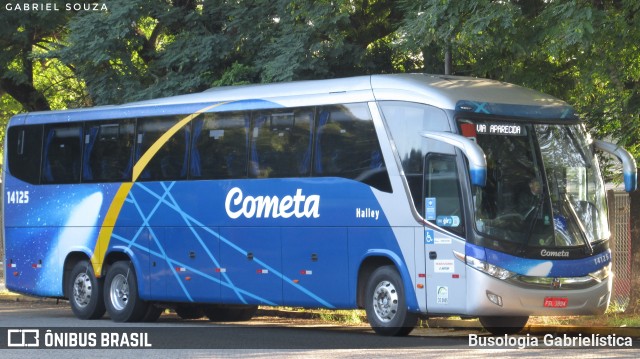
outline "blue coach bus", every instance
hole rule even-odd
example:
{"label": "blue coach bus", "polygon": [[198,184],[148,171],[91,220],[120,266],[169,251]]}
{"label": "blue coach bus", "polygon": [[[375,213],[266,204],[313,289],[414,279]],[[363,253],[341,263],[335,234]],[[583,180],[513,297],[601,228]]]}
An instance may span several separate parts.
{"label": "blue coach bus", "polygon": [[372,328],[382,335],[407,335],[420,317],[451,315],[476,317],[493,333],[518,332],[532,315],[573,315],[603,313],[609,304],[612,282],[608,227],[603,183],[594,151],[596,147],[622,160],[627,191],[637,188],[635,160],[623,149],[603,141],[592,141],[571,107],[556,98],[513,85],[484,79],[416,74],[404,74],[218,88],[199,93],[114,106],[21,114],[10,119],[6,137],[3,204],[7,289],[30,295],[68,299],[75,316],[84,319],[102,318],[106,311],[113,321],[156,321],[163,308],[173,308],[183,318],[207,317],[215,321],[248,320],[259,305],[365,309]]}

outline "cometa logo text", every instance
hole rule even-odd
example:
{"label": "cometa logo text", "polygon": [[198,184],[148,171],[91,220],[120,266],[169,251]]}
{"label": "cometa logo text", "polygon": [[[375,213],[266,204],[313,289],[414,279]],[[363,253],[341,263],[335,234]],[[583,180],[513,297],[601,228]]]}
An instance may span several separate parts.
{"label": "cometa logo text", "polygon": [[295,195],[291,196],[285,196],[281,198],[277,196],[245,196],[240,188],[234,187],[228,192],[225,202],[225,208],[228,215],[231,219],[236,219],[242,216],[246,218],[289,218],[293,216],[297,218],[317,218],[321,215],[319,213],[320,195],[312,195],[306,196],[302,194],[302,189],[297,189]]}

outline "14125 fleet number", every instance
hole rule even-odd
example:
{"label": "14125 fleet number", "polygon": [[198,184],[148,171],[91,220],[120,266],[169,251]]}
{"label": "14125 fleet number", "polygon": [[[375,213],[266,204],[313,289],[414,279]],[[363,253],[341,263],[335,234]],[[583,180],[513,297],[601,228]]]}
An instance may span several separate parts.
{"label": "14125 fleet number", "polygon": [[29,191],[7,191],[7,203],[10,204],[24,204],[29,203]]}

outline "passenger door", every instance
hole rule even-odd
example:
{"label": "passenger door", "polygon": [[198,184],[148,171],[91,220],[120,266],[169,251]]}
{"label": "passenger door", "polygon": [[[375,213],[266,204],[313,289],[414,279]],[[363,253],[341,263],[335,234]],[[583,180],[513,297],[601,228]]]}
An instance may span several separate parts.
{"label": "passenger door", "polygon": [[451,313],[464,312],[466,300],[465,270],[466,266],[454,256],[454,251],[464,253],[465,246],[464,235],[464,214],[461,198],[459,175],[456,156],[436,153],[430,153],[425,157],[424,172],[424,218],[431,224],[424,227],[424,239],[426,255],[426,267],[427,311],[431,313]]}

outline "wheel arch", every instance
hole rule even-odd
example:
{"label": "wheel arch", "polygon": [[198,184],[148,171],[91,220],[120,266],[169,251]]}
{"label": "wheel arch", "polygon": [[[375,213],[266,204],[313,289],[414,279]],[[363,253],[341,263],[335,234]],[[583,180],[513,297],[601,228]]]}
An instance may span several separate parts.
{"label": "wheel arch", "polygon": [[83,251],[73,251],[69,252],[65,258],[63,266],[62,282],[63,296],[65,298],[69,298],[68,292],[68,282],[71,272],[77,263],[84,260],[90,261],[90,255]]}
{"label": "wheel arch", "polygon": [[113,264],[119,261],[130,261],[133,267],[137,279],[138,293],[141,298],[145,300],[149,300],[149,293],[148,274],[144,269],[142,258],[136,255],[130,248],[123,246],[113,246],[105,256],[102,266],[101,276],[106,276],[108,270]]}
{"label": "wheel arch", "polygon": [[387,250],[370,250],[362,259],[358,270],[357,279],[356,304],[358,308],[364,308],[365,292],[367,280],[374,270],[380,267],[389,265],[394,266],[402,278],[404,289],[406,296],[406,304],[410,311],[415,312],[419,311],[415,290],[413,288],[411,277],[408,269],[400,257],[394,253]]}

